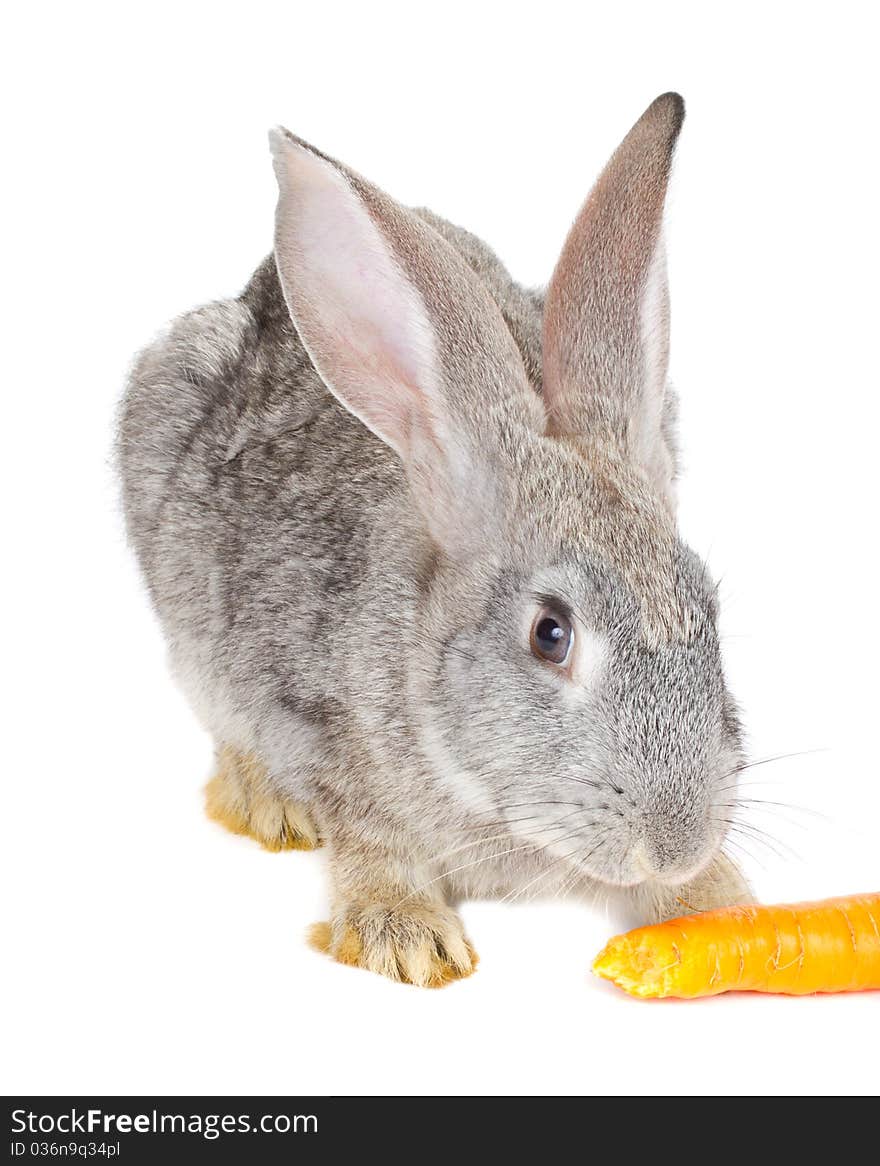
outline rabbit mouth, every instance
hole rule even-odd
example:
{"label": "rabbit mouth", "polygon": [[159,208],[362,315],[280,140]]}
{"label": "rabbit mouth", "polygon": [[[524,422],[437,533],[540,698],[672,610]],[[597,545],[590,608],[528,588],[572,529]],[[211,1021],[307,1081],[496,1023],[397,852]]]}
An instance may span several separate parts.
{"label": "rabbit mouth", "polygon": [[635,848],[632,855],[632,863],[634,867],[641,875],[640,882],[654,882],[666,885],[674,885],[685,882],[699,874],[710,862],[715,850],[707,851],[697,860],[686,865],[675,864],[672,869],[657,869],[646,845],[642,843]]}
{"label": "rabbit mouth", "polygon": [[621,886],[655,886],[659,888],[679,887],[697,878],[713,863],[721,849],[722,841],[721,837],[710,837],[695,853],[691,847],[683,848],[680,856],[671,856],[661,851],[661,856],[644,841],[637,844],[629,856],[630,868],[635,877],[622,881]]}
{"label": "rabbit mouth", "polygon": [[722,850],[723,838],[714,836],[703,839],[701,845],[683,844],[674,852],[654,847],[644,838],[633,844],[631,839],[624,840],[605,833],[599,840],[581,837],[566,840],[566,846],[559,846],[559,839],[542,848],[552,864],[557,863],[580,873],[580,877],[621,889],[641,887],[671,888],[680,887],[699,877],[715,862]]}

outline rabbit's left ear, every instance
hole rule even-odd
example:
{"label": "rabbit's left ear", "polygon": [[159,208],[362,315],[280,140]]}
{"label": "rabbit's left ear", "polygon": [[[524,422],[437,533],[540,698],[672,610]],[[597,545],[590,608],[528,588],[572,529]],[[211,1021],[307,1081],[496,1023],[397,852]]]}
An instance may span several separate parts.
{"label": "rabbit's left ear", "polygon": [[630,131],[605,168],[570,231],[547,292],[544,322],[544,390],[551,432],[610,444],[639,467],[672,507],[673,460],[663,429],[669,338],[668,294],[662,236],[663,211],[674,148],[684,117],[684,101],[671,92],[656,99]]}
{"label": "rabbit's left ear", "polygon": [[543,432],[544,409],[528,382],[521,356],[494,300],[459,255],[427,223],[357,175],[282,129],[270,135],[279,189],[275,243],[276,263],[289,312],[316,370],[339,401],[397,453],[404,466],[417,503],[436,542],[452,554],[466,554],[497,516],[503,448],[520,429]]}

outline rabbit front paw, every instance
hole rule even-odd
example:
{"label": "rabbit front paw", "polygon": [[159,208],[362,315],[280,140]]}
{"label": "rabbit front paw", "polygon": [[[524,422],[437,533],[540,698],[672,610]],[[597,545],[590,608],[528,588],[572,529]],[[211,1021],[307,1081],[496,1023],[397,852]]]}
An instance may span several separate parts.
{"label": "rabbit front paw", "polygon": [[309,937],[312,946],[344,964],[360,967],[383,975],[395,981],[433,988],[441,987],[455,980],[467,977],[475,970],[479,958],[464,934],[461,922],[456,914],[448,908],[434,904],[416,906],[404,911],[377,906],[345,908],[331,923],[319,923],[312,926]]}
{"label": "rabbit front paw", "polygon": [[251,837],[268,851],[293,850],[312,850],[321,844],[318,832],[306,808],[300,804],[280,796],[271,786],[265,767],[254,757],[224,746],[217,753],[217,771],[205,788],[205,805],[207,816],[234,833]]}
{"label": "rabbit front paw", "polygon": [[656,893],[648,906],[647,913],[651,922],[659,922],[684,914],[743,904],[756,903],[756,898],[748,882],[736,864],[724,854],[716,857],[706,869],[686,884],[677,888],[666,888]]}
{"label": "rabbit front paw", "polygon": [[681,897],[693,903],[694,909],[701,911],[730,906],[755,903],[756,899],[753,890],[737,864],[724,854],[719,854],[705,870],[680,891]]}

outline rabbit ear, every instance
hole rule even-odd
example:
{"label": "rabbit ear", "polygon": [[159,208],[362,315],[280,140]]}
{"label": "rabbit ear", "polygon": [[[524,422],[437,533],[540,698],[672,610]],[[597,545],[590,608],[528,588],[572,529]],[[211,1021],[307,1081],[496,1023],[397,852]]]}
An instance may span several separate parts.
{"label": "rabbit ear", "polygon": [[604,169],[570,231],[547,292],[544,321],[544,391],[552,432],[610,442],[641,467],[671,505],[673,466],[662,425],[668,361],[668,297],[662,237],[663,210],[674,148],[684,117],[684,101],[675,93],[659,96],[635,124]]}
{"label": "rabbit ear", "polygon": [[491,514],[494,485],[490,447],[502,431],[493,415],[502,410],[509,424],[543,428],[543,408],[528,384],[520,355],[495,303],[449,244],[413,213],[405,210],[364,180],[281,129],[270,136],[279,189],[275,241],[276,262],[289,312],[312,362],[331,392],[399,455],[434,536],[453,551],[475,524],[473,510],[482,504]]}

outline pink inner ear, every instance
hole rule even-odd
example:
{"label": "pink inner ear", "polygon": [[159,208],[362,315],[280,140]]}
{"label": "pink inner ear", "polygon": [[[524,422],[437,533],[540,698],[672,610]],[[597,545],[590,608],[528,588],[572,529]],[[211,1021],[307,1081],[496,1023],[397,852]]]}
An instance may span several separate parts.
{"label": "pink inner ear", "polygon": [[331,164],[286,138],[277,154],[281,192],[275,245],[285,296],[306,349],[328,387],[354,414],[405,458],[413,424],[433,430],[436,419],[431,404],[441,385],[433,330],[422,301],[346,177]]}
{"label": "pink inner ear", "polygon": [[[494,467],[481,449],[494,435],[483,433],[482,417],[488,405],[509,411],[511,422],[536,430],[544,409],[526,381],[521,357],[493,298],[475,280],[465,261],[421,220],[363,181],[281,131],[271,137],[280,194],[276,218],[275,257],[289,312],[313,364],[333,395],[401,456],[417,507],[433,540],[456,558],[466,557],[496,519],[498,508]],[[443,362],[430,308],[443,322]]]}

